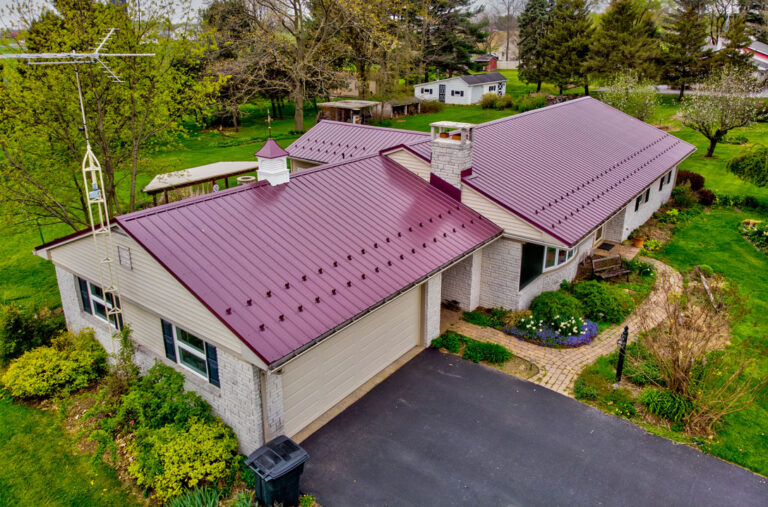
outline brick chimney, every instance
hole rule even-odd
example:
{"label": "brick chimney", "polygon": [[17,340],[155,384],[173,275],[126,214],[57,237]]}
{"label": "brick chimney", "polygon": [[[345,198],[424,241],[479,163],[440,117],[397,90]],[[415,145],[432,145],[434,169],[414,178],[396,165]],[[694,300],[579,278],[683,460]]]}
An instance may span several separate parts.
{"label": "brick chimney", "polygon": [[[430,123],[432,143],[431,166],[431,175],[430,182],[450,195],[459,198],[460,192],[461,172],[472,168],[472,152],[474,128],[475,124],[446,121]],[[456,190],[452,192],[445,184],[449,185]],[[454,194],[458,191],[458,197]]]}

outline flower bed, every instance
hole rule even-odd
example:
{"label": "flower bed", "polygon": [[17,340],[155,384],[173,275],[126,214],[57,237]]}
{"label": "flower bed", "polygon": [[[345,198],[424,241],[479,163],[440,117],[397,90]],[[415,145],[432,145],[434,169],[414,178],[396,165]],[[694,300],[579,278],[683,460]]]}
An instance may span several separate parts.
{"label": "flower bed", "polygon": [[768,224],[752,220],[745,220],[739,227],[739,232],[759,250],[768,254]]}
{"label": "flower bed", "polygon": [[560,348],[571,348],[586,345],[592,342],[598,333],[598,324],[588,320],[583,320],[580,325],[576,324],[576,329],[572,328],[562,334],[551,327],[542,323],[537,327],[533,327],[533,323],[526,325],[523,320],[518,326],[510,326],[503,328],[504,332],[520,339],[526,341],[542,346]]}

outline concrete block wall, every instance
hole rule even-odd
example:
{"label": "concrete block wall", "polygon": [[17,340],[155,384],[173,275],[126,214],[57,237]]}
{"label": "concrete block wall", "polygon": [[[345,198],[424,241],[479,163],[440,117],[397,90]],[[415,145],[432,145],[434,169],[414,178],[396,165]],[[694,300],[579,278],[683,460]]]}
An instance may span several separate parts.
{"label": "concrete block wall", "polygon": [[113,354],[117,351],[119,341],[112,338],[116,331],[111,325],[92,315],[82,311],[79,290],[75,275],[56,265],[55,270],[63,309],[67,325],[70,330],[77,333],[86,328],[94,329],[95,337],[108,353]]}
{"label": "concrete block wall", "polygon": [[441,299],[446,302],[457,301],[461,309],[469,311],[473,309],[471,307],[470,296],[472,288],[473,261],[473,257],[469,256],[442,273],[442,280]]}
{"label": "concrete block wall", "polygon": [[607,241],[619,242],[623,241],[623,237],[624,231],[623,232],[625,218],[627,210],[626,206],[617,213],[605,223],[603,233],[603,239]]}
{"label": "concrete block wall", "polygon": [[664,182],[663,190],[659,191],[659,183],[662,178],[657,178],[650,186],[650,194],[648,203],[643,202],[637,211],[635,211],[635,201],[638,196],[645,194],[645,190],[636,196],[627,204],[624,222],[622,230],[621,241],[627,239],[632,232],[646,222],[653,214],[657,210],[669,199],[676,179],[677,169],[675,167],[672,171],[671,183],[667,183],[666,176],[667,173],[663,174]]}
{"label": "concrete block wall", "polygon": [[[253,365],[239,359],[220,346],[217,350],[221,388],[214,386],[178,364],[168,360],[147,346],[137,342],[136,347],[135,362],[144,373],[157,362],[173,367],[185,376],[185,388],[198,394],[212,406],[214,412],[221,417],[224,422],[233,428],[239,440],[241,453],[250,453],[263,444],[263,436],[259,382],[259,370]],[[119,342],[113,339],[114,329],[96,317],[82,311],[75,275],[56,265],[56,274],[62,302],[62,306],[69,329],[75,332],[88,328],[94,329],[96,338],[109,353],[116,353]],[[145,311],[124,300],[123,305],[126,324],[132,324],[127,317],[131,315],[139,315]],[[158,320],[157,327],[157,350],[163,350],[162,336]]]}
{"label": "concrete block wall", "polygon": [[480,283],[479,305],[485,307],[501,307],[509,309],[518,309],[518,291],[522,254],[522,246],[520,242],[505,238],[500,239],[482,248],[482,273]]}
{"label": "concrete block wall", "polygon": [[433,339],[437,338],[440,334],[441,309],[442,274],[438,273],[430,278],[423,284],[424,290],[423,304],[424,304],[424,325],[422,345],[429,346]]}
{"label": "concrete block wall", "polygon": [[460,188],[461,172],[466,169],[470,168],[472,164],[472,143],[468,141],[463,144],[459,141],[436,138],[432,143],[432,155],[431,160],[432,172],[455,187]]}

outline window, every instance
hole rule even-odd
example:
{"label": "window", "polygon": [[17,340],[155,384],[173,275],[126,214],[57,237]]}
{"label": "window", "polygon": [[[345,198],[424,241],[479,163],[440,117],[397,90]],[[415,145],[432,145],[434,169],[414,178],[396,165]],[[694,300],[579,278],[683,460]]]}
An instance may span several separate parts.
{"label": "window", "polygon": [[560,266],[564,264],[574,257],[575,253],[575,249],[563,249],[551,247],[547,247],[544,255],[543,272]]}
{"label": "window", "polygon": [[164,320],[161,320],[166,357],[170,360],[178,363],[215,386],[220,387],[217,353],[217,348],[194,335]]}
{"label": "window", "polygon": [[461,96],[463,97],[464,95],[464,91],[460,91],[456,93],[460,94],[458,95]]}
{"label": "window", "polygon": [[530,243],[524,243],[522,246],[522,252],[521,271],[519,285],[519,289],[522,289],[542,273],[542,258],[544,254],[545,247],[541,245]]}
{"label": "window", "polygon": [[648,188],[645,193],[645,201],[646,203],[650,201],[649,200],[651,190],[652,189]]}
{"label": "window", "polygon": [[663,189],[666,177],[666,175],[661,178],[659,186],[659,191],[662,191]]}
{"label": "window", "polygon": [[670,171],[667,176],[667,183],[668,185],[671,181],[672,173],[674,171]]}
{"label": "window", "polygon": [[131,253],[130,248],[119,245],[117,247],[118,263],[122,266],[128,269],[132,269],[132,264]]}
{"label": "window", "polygon": [[492,92],[496,90],[496,86],[494,85],[490,85],[488,91],[491,92]]}
{"label": "window", "polygon": [[[93,315],[103,321],[108,322],[117,329],[122,329],[123,323],[122,317],[118,314],[110,314],[110,311],[120,307],[120,300],[109,293],[105,295],[103,291],[100,287],[85,280],[79,277],[76,277],[80,294],[81,305],[83,312]],[[115,306],[115,298],[117,303]]]}
{"label": "window", "polygon": [[638,211],[640,206],[642,203],[642,195],[636,198],[635,205],[635,212],[637,212]]}

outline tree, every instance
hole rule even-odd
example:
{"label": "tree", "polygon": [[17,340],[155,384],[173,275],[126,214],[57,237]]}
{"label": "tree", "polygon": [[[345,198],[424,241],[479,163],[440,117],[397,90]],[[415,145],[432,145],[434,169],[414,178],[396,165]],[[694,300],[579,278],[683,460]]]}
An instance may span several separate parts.
{"label": "tree", "polygon": [[704,157],[712,157],[716,146],[730,130],[748,125],[756,119],[763,108],[753,96],[759,91],[759,87],[752,75],[737,68],[729,67],[715,73],[705,81],[696,94],[688,97],[681,110],[683,124],[699,132],[709,140],[709,146]]}
{"label": "tree", "polygon": [[632,70],[647,78],[654,78],[657,74],[657,65],[660,54],[658,31],[651,12],[646,3],[642,4],[637,0],[613,0],[605,13],[601,16],[592,41],[587,66],[590,73],[596,76],[604,77],[611,76],[623,71]]}
{"label": "tree", "polygon": [[652,117],[656,108],[656,90],[650,82],[642,82],[637,73],[630,70],[615,76],[609,82],[604,92],[601,96],[601,100],[607,104],[641,120],[646,121]]}
{"label": "tree", "polygon": [[590,43],[593,33],[593,25],[590,10],[590,0],[558,0],[551,14],[550,28],[545,39],[546,53],[544,71],[545,78],[557,85],[561,95],[565,88],[573,84],[580,84],[584,86],[585,94],[589,95],[589,84],[587,68],[585,64],[588,58]]}
{"label": "tree", "polygon": [[[720,276],[708,281],[696,272],[691,272],[681,287],[675,287],[668,277],[658,281],[665,296],[658,305],[649,305],[640,311],[639,321],[643,334],[641,345],[629,357],[629,364],[639,364],[647,353],[655,367],[636,369],[646,382],[667,390],[684,400],[689,408],[682,421],[688,433],[700,436],[711,435],[714,428],[725,416],[750,407],[765,388],[768,379],[748,374],[751,367],[749,360],[738,357],[728,357],[721,351],[728,343],[732,322],[736,322],[746,314],[745,306],[737,288]],[[658,321],[651,313],[661,312],[663,319],[658,325],[651,327],[649,323]]]}
{"label": "tree", "polygon": [[727,29],[723,36],[726,44],[714,54],[712,64],[719,67],[737,67],[747,72],[752,69],[751,54],[744,50],[750,45],[752,41],[748,34],[748,28],[745,16],[741,15],[734,15],[730,17]]}
{"label": "tree", "polygon": [[475,49],[482,44],[488,35],[483,24],[474,21],[483,8],[473,9],[470,0],[418,0],[418,6],[413,12],[412,23],[416,37],[417,66],[425,81],[429,81],[429,72],[433,68],[451,75],[457,72],[467,72],[471,67],[471,56]]}
{"label": "tree", "polygon": [[537,84],[537,92],[541,92],[541,86],[545,76],[545,69],[547,50],[545,42],[551,27],[551,12],[553,5],[551,0],[529,0],[519,19],[520,28],[518,49],[519,63],[519,78],[524,82]]}
{"label": "tree", "polygon": [[697,7],[679,4],[674,13],[671,24],[667,30],[664,40],[668,48],[662,73],[662,79],[670,85],[679,87],[679,93],[678,100],[682,100],[686,87],[702,78],[706,72],[707,61],[711,55],[711,50],[705,48],[707,35],[705,21]]}
{"label": "tree", "polygon": [[510,50],[510,44],[512,37],[512,32],[516,21],[523,5],[523,0],[495,0],[497,12],[498,12],[497,21],[504,26],[505,38],[505,51],[506,59],[509,60]]}
{"label": "tree", "polygon": [[5,217],[14,220],[41,219],[45,222],[62,222],[77,230],[88,223],[80,165],[85,151],[74,70],[79,72],[92,148],[101,163],[105,181],[105,196],[112,211],[120,214],[125,203],[118,198],[118,185],[128,197],[128,211],[136,208],[136,183],[144,152],[159,142],[173,138],[182,128],[181,120],[184,113],[202,110],[218,86],[216,80],[201,78],[203,46],[183,24],[171,24],[174,3],[161,1],[148,6],[104,4],[93,0],[60,0],[43,5],[42,12],[30,10],[29,4],[21,0],[13,6],[28,20],[26,43],[28,52],[49,52],[84,51],[98,43],[110,27],[119,28],[107,46],[114,52],[156,53],[154,58],[112,59],[109,65],[124,82],[116,83],[96,65],[25,66],[23,62],[7,61],[2,65],[4,85],[0,94],[0,202],[6,209]]}

